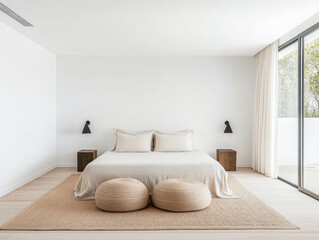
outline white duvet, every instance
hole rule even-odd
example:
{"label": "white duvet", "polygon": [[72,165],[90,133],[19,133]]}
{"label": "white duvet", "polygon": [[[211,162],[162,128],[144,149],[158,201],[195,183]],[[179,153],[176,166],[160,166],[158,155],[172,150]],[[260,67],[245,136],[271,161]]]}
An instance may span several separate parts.
{"label": "white duvet", "polygon": [[96,188],[102,183],[108,180],[116,178],[132,178],[137,179],[146,185],[150,195],[155,185],[163,180],[171,178],[183,178],[192,179],[206,184],[209,188],[213,197],[226,198],[236,198],[227,183],[227,173],[219,163],[208,155],[200,151],[188,152],[158,152],[136,153],[120,153],[108,151],[87,165],[85,169],[80,176],[76,184],[74,191],[75,198],[83,200],[94,199]]}

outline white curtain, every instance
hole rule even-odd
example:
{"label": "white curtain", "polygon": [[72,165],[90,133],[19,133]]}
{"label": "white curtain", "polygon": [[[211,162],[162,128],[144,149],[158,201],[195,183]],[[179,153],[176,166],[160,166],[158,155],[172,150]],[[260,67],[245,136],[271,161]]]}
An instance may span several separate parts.
{"label": "white curtain", "polygon": [[278,42],[276,41],[262,50],[256,55],[257,61],[256,83],[255,92],[255,103],[253,127],[252,148],[252,156],[253,170],[254,170],[273,178],[277,177],[278,168],[277,149],[277,128],[278,106],[278,97],[277,88],[278,70],[277,66],[278,52]]}

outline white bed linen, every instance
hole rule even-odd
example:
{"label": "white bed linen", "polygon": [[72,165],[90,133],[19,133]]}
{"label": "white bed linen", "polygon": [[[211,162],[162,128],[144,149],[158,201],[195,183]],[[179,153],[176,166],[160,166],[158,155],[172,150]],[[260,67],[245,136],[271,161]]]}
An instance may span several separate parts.
{"label": "white bed linen", "polygon": [[155,185],[163,180],[171,178],[183,178],[192,179],[206,184],[209,188],[213,197],[226,198],[236,198],[232,191],[229,187],[227,181],[228,174],[219,163],[208,155],[200,151],[188,152],[158,152],[136,153],[120,153],[108,151],[87,165],[85,169],[80,176],[76,184],[74,191],[75,198],[83,200],[94,199],[96,188],[105,181],[116,178],[133,178],[137,179],[145,184],[151,194]]}

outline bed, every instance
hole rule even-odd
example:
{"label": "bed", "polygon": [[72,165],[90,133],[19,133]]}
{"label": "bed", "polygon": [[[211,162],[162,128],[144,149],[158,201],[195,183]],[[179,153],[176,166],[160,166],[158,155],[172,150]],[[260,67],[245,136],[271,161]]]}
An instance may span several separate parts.
{"label": "bed", "polygon": [[74,191],[75,199],[84,200],[94,199],[95,192],[98,186],[105,181],[115,178],[135,178],[145,184],[150,194],[151,194],[155,185],[165,179],[174,178],[186,178],[202,182],[208,186],[213,197],[224,198],[236,198],[233,192],[229,187],[227,181],[228,174],[218,162],[207,154],[199,151],[187,152],[157,152],[135,153],[120,153],[112,151],[107,151],[89,164],[86,167],[80,176],[76,184]]}

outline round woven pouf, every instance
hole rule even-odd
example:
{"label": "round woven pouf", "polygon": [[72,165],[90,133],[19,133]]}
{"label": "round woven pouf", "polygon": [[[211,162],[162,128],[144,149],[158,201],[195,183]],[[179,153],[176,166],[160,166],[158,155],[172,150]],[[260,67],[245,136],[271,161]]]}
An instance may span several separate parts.
{"label": "round woven pouf", "polygon": [[167,179],[157,184],[154,189],[152,195],[152,201],[154,206],[163,210],[178,212],[198,211],[208,207],[211,202],[211,194],[208,188],[205,184],[195,181],[188,179]]}
{"label": "round woven pouf", "polygon": [[147,207],[149,199],[149,194],[147,189],[145,185],[141,182],[135,179],[129,178],[117,178],[105,182],[100,185],[97,189],[95,194],[95,198],[96,206],[103,211],[120,212],[135,211]]}

